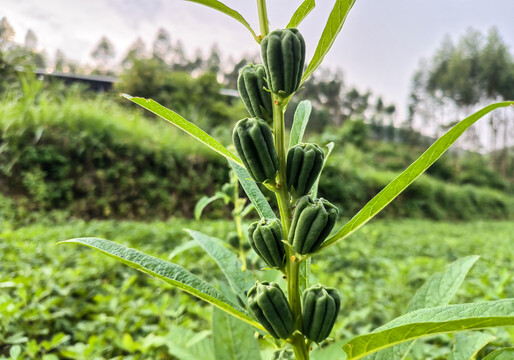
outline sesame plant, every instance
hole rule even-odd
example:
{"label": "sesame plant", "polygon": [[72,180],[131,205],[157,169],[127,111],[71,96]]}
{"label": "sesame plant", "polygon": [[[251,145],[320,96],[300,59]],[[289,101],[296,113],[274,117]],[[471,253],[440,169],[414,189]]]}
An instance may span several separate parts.
{"label": "sesame plant", "polygon": [[[356,0],[336,0],[310,62],[306,62],[306,44],[297,27],[315,6],[314,0],[305,0],[293,13],[290,22],[282,29],[270,30],[265,0],[257,0],[260,32],[256,32],[238,12],[215,0],[190,0],[217,10],[237,20],[249,30],[261,50],[262,64],[249,64],[241,70],[237,87],[250,116],[235,123],[233,134],[234,153],[194,124],[152,100],[127,95],[123,96],[176,126],[226,159],[261,219],[248,227],[248,242],[269,272],[276,272],[285,279],[285,285],[253,278],[253,272],[243,270],[237,255],[219,241],[197,231],[189,230],[190,235],[215,260],[230,284],[231,291],[218,288],[178,265],[107,240],[95,238],[79,238],[66,241],[91,247],[128,265],[187,292],[214,306],[213,325],[217,328],[213,335],[217,359],[261,359],[254,335],[267,339],[277,348],[277,358],[288,358],[291,349],[295,360],[309,359],[311,350],[328,339],[338,316],[344,317],[347,310],[335,288],[309,283],[310,263],[323,255],[326,249],[344,241],[352,241],[351,235],[375,216],[425,171],[476,121],[495,109],[514,105],[513,101],[500,102],[489,105],[459,122],[424,152],[421,156],[371,200],[350,220],[339,229],[334,229],[339,211],[329,200],[317,197],[317,183],[332,146],[326,153],[320,145],[301,142],[310,114],[310,104],[302,101],[296,110],[289,140],[285,136],[284,114],[292,97],[301,94],[302,86],[322,62],[334,42]],[[415,341],[422,337],[436,334],[514,325],[514,299],[464,304],[448,305],[477,257],[470,256],[451,263],[445,271],[434,275],[419,289],[410,303],[406,313],[369,333],[349,339],[340,351],[338,358],[359,359],[404,359]],[[478,331],[454,348],[455,358],[472,359],[491,338]],[[274,211],[262,193],[258,184],[272,191],[278,204],[278,213]],[[512,349],[504,349],[488,355],[487,359],[512,359]]]}

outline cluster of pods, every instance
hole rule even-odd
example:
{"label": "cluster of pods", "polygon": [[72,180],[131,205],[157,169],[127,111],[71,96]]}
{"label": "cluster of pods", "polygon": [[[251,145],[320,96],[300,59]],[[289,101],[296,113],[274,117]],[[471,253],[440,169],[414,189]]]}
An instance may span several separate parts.
{"label": "cluster of pods", "polygon": [[[305,41],[297,29],[291,29],[275,30],[261,40],[261,50],[263,65],[247,65],[242,69],[238,79],[238,90],[251,117],[241,120],[236,124],[233,134],[233,141],[236,149],[247,170],[256,182],[268,184],[275,184],[280,165],[273,139],[273,107],[272,94],[279,98],[285,99],[293,95],[300,87],[305,61]],[[292,253],[300,256],[310,254],[318,250],[333,228],[338,216],[338,208],[323,198],[312,198],[309,194],[322,169],[325,154],[317,144],[303,143],[289,148],[286,160],[286,172],[287,186],[293,205],[294,212],[288,238],[284,238],[281,222],[277,219],[263,218],[249,226],[248,236],[251,247],[266,263],[269,267],[285,271],[286,263],[286,246],[290,246]],[[285,294],[277,283],[257,282],[248,292],[249,306],[255,316],[270,335],[278,339],[287,339],[296,331],[300,331],[307,339],[319,343],[329,335],[333,327],[340,308],[340,298],[335,289],[329,288],[322,285],[316,285],[304,290],[302,298],[302,322],[296,322]]]}

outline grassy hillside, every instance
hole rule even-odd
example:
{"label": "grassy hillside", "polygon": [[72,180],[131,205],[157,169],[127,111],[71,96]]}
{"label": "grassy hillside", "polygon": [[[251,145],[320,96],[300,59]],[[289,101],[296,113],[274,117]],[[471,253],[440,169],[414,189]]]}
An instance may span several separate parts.
{"label": "grassy hillside", "polygon": [[[29,219],[34,212],[58,211],[63,216],[67,215],[80,218],[165,219],[171,216],[192,216],[195,202],[204,195],[212,195],[228,178],[228,170],[224,159],[197,144],[174,127],[124,103],[115,102],[112,97],[86,97],[82,94],[71,91],[66,95],[59,95],[37,88],[37,84],[28,86],[23,96],[5,95],[0,101],[0,193],[14,201],[0,205],[19,219]],[[511,184],[483,164],[478,167],[476,160],[471,167],[463,163],[460,171],[456,171],[450,158],[443,157],[439,163],[429,170],[429,174],[418,181],[381,215],[389,217],[424,217],[436,219],[511,218],[514,212],[514,198]],[[360,139],[357,147],[355,134],[348,130],[351,122],[339,131],[321,135],[321,144],[325,140],[336,140],[336,149],[329,162],[321,181],[320,194],[328,197],[340,207],[344,216],[351,216],[424,150],[423,148]],[[230,144],[231,127],[221,126],[209,130],[225,144]],[[214,206],[215,216],[229,216],[228,210]]]}

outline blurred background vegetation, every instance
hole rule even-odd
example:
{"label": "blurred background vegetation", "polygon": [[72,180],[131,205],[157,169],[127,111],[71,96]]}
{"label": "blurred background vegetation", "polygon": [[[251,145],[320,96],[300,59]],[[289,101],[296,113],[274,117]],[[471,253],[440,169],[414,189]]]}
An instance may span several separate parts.
{"label": "blurred background vegetation", "polygon": [[[77,236],[92,235],[116,240],[166,259],[173,249],[188,239],[182,228],[187,226],[221,238],[233,229],[229,209],[220,202],[209,206],[201,222],[192,220],[197,200],[215,193],[230,179],[225,161],[192,141],[173,127],[117,97],[118,93],[149,97],[185,116],[228,146],[234,122],[248,115],[236,93],[237,72],[247,63],[260,61],[257,53],[241,59],[226,57],[214,46],[206,57],[200,51],[192,58],[187,57],[179,40],[173,41],[165,29],[160,29],[150,47],[138,38],[119,64],[114,63],[115,46],[103,37],[91,54],[94,65],[82,65],[57,52],[53,58],[38,48],[36,33],[28,31],[23,45],[15,43],[13,26],[4,17],[0,22],[0,358],[9,358],[20,349],[20,358],[69,359],[121,358],[126,359],[209,359],[210,310],[192,298],[87,250],[54,245],[57,241]],[[498,111],[470,132],[381,214],[380,219],[313,264],[314,280],[339,288],[349,312],[340,317],[334,336],[337,342],[373,328],[400,314],[412,293],[429,275],[457,257],[472,254],[484,255],[460,294],[460,302],[514,297],[513,279],[514,157],[512,110]],[[401,120],[394,104],[386,104],[378,95],[345,84],[341,70],[321,69],[305,84],[298,97],[314,104],[306,140],[336,144],[320,183],[320,193],[338,205],[344,218],[349,218],[423,152],[444,131],[478,107],[493,101],[514,99],[514,57],[494,28],[486,34],[471,30],[456,40],[446,38],[432,58],[423,60],[413,77],[408,116]],[[197,274],[224,285],[214,264],[199,250],[194,249],[174,259]],[[415,349],[415,359],[444,359],[453,340],[446,336],[432,339],[424,349]],[[489,349],[514,342],[513,330],[498,330],[498,339]],[[94,81],[108,82],[107,91],[94,91]],[[286,119],[290,126],[296,103],[290,104]],[[253,268],[261,267],[253,257]]]}

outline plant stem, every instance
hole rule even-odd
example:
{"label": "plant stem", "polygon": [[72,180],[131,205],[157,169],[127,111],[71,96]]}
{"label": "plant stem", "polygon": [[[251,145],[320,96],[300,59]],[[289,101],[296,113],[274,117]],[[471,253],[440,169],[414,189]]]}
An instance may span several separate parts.
{"label": "plant stem", "polygon": [[239,249],[239,256],[242,264],[241,271],[245,271],[247,269],[246,258],[246,253],[243,246],[244,238],[242,227],[242,218],[241,214],[243,210],[244,204],[243,200],[239,198],[239,182],[233,171],[231,173],[231,181],[234,185],[234,199],[233,197],[234,205],[234,218],[236,226],[236,231],[238,239]]}
{"label": "plant stem", "polygon": [[[290,199],[290,195],[287,186],[285,132],[284,115],[289,98],[284,99],[275,94],[272,94],[273,110],[273,123],[274,143],[279,161],[279,172],[275,192],[279,208],[283,230],[284,240],[288,239],[292,218]],[[293,315],[296,320],[296,329],[301,331],[302,322],[301,309],[301,297],[299,285],[299,276],[300,262],[292,249],[286,245],[286,275],[288,299]],[[296,360],[309,360],[309,352],[303,335],[296,330],[289,340],[293,348],[295,354]],[[257,0],[260,29],[262,38],[269,33],[269,24],[266,7],[266,0]]]}
{"label": "plant stem", "polygon": [[[288,239],[292,218],[291,214],[290,197],[287,187],[286,158],[284,113],[288,101],[274,94],[272,95],[273,107],[273,125],[274,141],[279,161],[279,169],[277,187],[275,192],[279,208],[285,241]],[[296,320],[296,329],[301,330],[302,323],[301,310],[301,297],[299,285],[299,275],[300,263],[294,251],[288,246],[286,246],[286,275],[288,299],[293,315]],[[292,346],[297,360],[309,360],[309,354],[303,334],[295,332],[289,340]]]}
{"label": "plant stem", "polygon": [[259,19],[260,30],[261,34],[261,38],[265,36],[269,33],[269,23],[267,14],[266,1],[267,0],[257,0],[258,11]]}
{"label": "plant stem", "polygon": [[240,214],[238,213],[235,217],[236,228],[237,234],[239,241],[239,256],[242,264],[241,267],[241,271],[246,271],[247,269],[246,256],[246,252],[244,249],[243,244],[244,238],[242,228],[242,220]]}
{"label": "plant stem", "polygon": [[286,220],[286,225],[283,230],[285,238],[287,239],[287,235],[289,231],[291,220],[291,214],[289,202],[289,194],[287,189],[286,168],[286,157],[285,134],[284,116],[285,108],[284,100],[273,93],[272,97],[273,107],[273,126],[274,142],[279,162],[279,168],[278,181],[276,185],[277,189],[277,195],[279,203],[280,214],[283,222]]}

